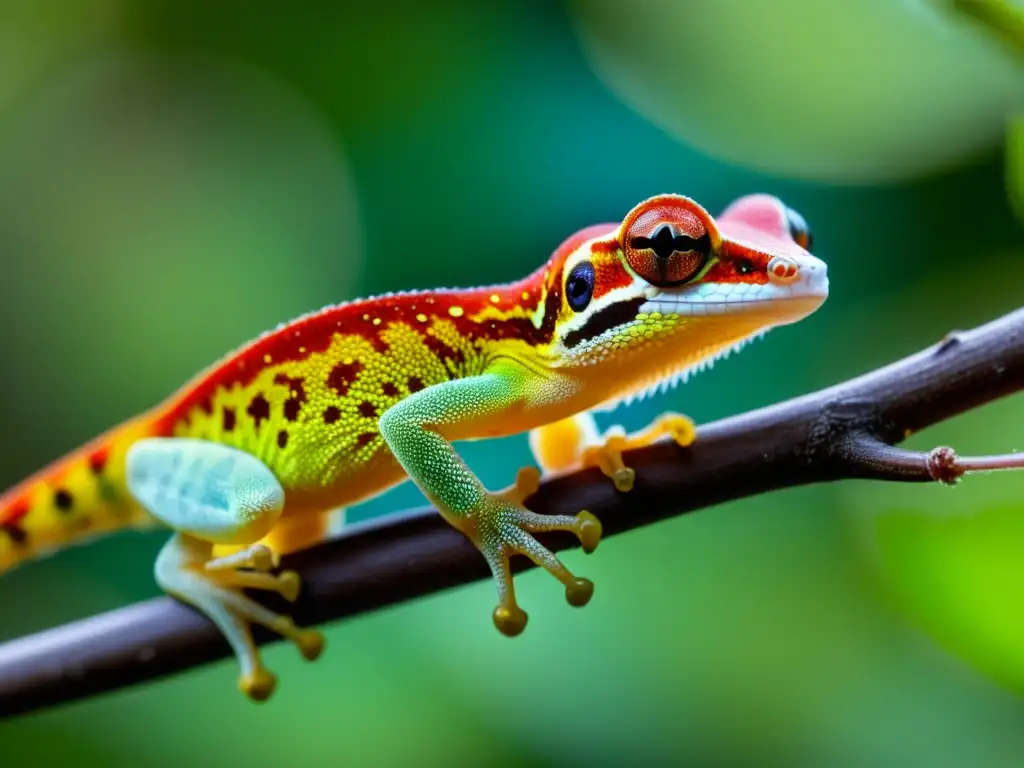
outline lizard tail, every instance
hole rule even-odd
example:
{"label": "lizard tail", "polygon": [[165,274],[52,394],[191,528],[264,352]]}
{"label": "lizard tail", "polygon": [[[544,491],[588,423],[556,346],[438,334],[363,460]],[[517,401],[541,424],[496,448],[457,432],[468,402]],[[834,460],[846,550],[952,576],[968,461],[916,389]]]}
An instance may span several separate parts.
{"label": "lizard tail", "polygon": [[150,431],[146,422],[139,419],[116,428],[61,458],[0,495],[0,573],[9,570],[20,563],[119,529],[145,526],[152,520],[130,497],[125,482],[125,455],[132,442]]}

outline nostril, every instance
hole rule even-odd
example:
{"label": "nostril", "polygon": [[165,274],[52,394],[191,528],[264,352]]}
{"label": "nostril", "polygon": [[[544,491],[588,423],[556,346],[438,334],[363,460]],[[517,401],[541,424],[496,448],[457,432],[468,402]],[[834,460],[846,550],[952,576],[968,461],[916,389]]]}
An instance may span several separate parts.
{"label": "nostril", "polygon": [[770,281],[777,284],[789,284],[796,280],[800,272],[800,268],[794,260],[785,256],[776,256],[771,259],[767,266],[767,271]]}

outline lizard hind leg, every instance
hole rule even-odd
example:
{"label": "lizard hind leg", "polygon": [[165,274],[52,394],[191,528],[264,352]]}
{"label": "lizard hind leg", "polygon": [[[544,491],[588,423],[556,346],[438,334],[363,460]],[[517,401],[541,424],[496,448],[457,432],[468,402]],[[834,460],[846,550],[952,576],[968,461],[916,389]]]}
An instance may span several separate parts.
{"label": "lizard hind leg", "polygon": [[[273,613],[243,593],[243,588],[277,592],[291,601],[297,597],[300,585],[295,572],[271,573],[277,563],[275,554],[259,541],[271,531],[280,519],[284,504],[283,488],[267,467],[246,452],[204,441],[178,438],[154,438],[140,441],[131,447],[127,459],[128,487],[139,503],[153,515],[176,531],[161,551],[155,565],[155,578],[162,589],[199,609],[216,624],[233,649],[241,668],[240,689],[253,701],[267,700],[276,686],[276,677],[263,666],[249,627],[258,623],[294,642],[304,657],[313,661],[323,649],[323,637],[315,631],[298,629],[290,618]],[[222,557],[214,556],[215,544],[242,548]]]}
{"label": "lizard hind leg", "polygon": [[664,413],[648,426],[634,433],[627,433],[622,426],[613,426],[602,435],[598,430],[592,414],[585,412],[559,422],[536,429],[530,434],[530,444],[537,462],[548,471],[564,471],[580,467],[597,467],[614,482],[616,489],[622,492],[629,492],[635,484],[635,471],[626,465],[622,455],[627,451],[648,446],[665,437],[670,437],[681,447],[688,447],[696,437],[696,429],[692,419],[674,412]]}

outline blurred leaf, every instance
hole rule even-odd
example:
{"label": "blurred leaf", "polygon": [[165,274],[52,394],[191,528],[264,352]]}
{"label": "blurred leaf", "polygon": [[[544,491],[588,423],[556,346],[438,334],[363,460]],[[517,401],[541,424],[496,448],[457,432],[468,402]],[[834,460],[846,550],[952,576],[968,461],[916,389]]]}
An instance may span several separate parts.
{"label": "blurred leaf", "polygon": [[[52,417],[81,421],[83,431],[105,426],[94,414],[106,406],[105,423],[152,404],[241,342],[313,307],[350,297],[362,260],[362,235],[348,161],[319,112],[282,80],[223,55],[108,51],[83,58],[50,78],[4,122],[0,140],[0,246],[12,258],[0,289],[0,319],[12,324],[29,315],[37,319],[30,333],[3,339],[6,351],[36,364],[39,379],[18,381],[50,396]],[[132,360],[132,376],[111,375]],[[71,367],[74,377],[59,374]]]}
{"label": "blurred leaf", "polygon": [[1009,111],[1024,104],[1019,63],[971,24],[922,0],[833,0],[827,3],[786,0],[771,2],[681,3],[664,0],[627,4],[606,0],[571,3],[582,44],[596,71],[617,95],[679,139],[723,160],[782,175],[835,182],[889,181],[915,176],[962,160],[999,140]]}
{"label": "blurred leaf", "polygon": [[878,545],[883,572],[908,612],[944,647],[959,655],[1002,684],[1024,694],[1024,508],[1024,504],[990,506],[969,516],[941,517],[911,510],[891,511],[878,517]]}
{"label": "blurred leaf", "polygon": [[[1000,685],[1024,693],[1024,504],[1024,472],[1007,472],[968,476],[954,488],[936,485],[888,483],[844,483],[836,486],[838,506],[845,509],[882,599],[943,649]],[[976,256],[987,268],[956,275],[929,273],[911,290],[895,293],[885,301],[874,301],[851,307],[835,319],[839,328],[857,328],[864,338],[872,338],[871,351],[862,355],[878,365],[937,341],[942,332],[983,323],[1020,305],[1018,286],[1024,275],[1024,262],[1019,251],[983,252]],[[910,437],[904,444],[909,449],[928,450],[937,445],[951,445],[964,456],[1024,450],[1024,395],[1017,394],[963,414]]]}
{"label": "blurred leaf", "polygon": [[95,0],[85,3],[74,0],[48,0],[42,3],[31,0],[2,0],[3,17],[0,26],[0,113],[11,107],[24,92],[55,67],[94,46],[117,37],[124,9],[121,0]]}
{"label": "blurred leaf", "polygon": [[984,26],[1012,50],[1016,53],[1024,56],[1024,5],[1014,0],[945,0],[959,11],[971,16]]}
{"label": "blurred leaf", "polygon": [[[959,658],[996,682],[1024,694],[1024,530],[1024,472],[1005,472],[968,476],[954,488],[936,485],[884,483],[843,484],[839,494],[877,576],[880,593],[947,652]],[[971,411],[909,438],[906,447],[925,451],[936,445],[950,445],[963,455],[1007,452],[1024,448],[1024,397],[1016,395]]]}

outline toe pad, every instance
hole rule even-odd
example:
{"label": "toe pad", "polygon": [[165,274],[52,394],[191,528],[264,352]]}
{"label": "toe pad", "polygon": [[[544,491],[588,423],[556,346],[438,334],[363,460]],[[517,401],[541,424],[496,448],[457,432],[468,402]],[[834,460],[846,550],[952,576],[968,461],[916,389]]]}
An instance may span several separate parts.
{"label": "toe pad", "polygon": [[511,637],[515,637],[522,633],[526,626],[528,618],[525,612],[515,606],[510,607],[500,606],[494,610],[493,618],[495,625],[500,632],[506,636]]}

